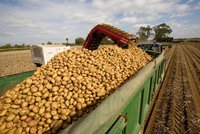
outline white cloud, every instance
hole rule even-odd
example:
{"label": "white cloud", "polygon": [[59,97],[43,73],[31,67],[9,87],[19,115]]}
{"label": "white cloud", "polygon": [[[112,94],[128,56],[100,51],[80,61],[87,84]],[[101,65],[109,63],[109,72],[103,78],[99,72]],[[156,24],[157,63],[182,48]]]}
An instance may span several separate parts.
{"label": "white cloud", "polygon": [[4,33],[0,33],[0,37],[5,37],[3,38],[10,37],[14,37],[14,34],[11,32],[2,32]]}
{"label": "white cloud", "polygon": [[200,10],[200,0],[194,7],[195,10]]}
{"label": "white cloud", "polygon": [[186,4],[179,4],[181,5],[177,5],[177,7],[175,11],[175,15],[177,16],[181,16],[187,14],[189,11],[190,7]]}
{"label": "white cloud", "polygon": [[[91,0],[93,1],[85,0],[80,0],[76,1],[70,0],[59,0],[55,1],[49,0],[22,0],[18,2],[18,6],[5,4],[0,3],[0,17],[1,15],[0,24],[0,33],[1,42],[26,42],[37,43],[51,41],[60,42],[64,42],[66,36],[69,38],[70,42],[74,42],[74,39],[79,36],[86,37],[89,32],[96,24],[101,23],[108,23],[113,24],[127,31],[131,32],[135,34],[140,26],[145,25],[149,25],[154,26],[160,23],[165,22],[171,22],[176,18],[180,18],[187,15],[191,13],[191,4],[193,1],[187,3],[181,4],[179,0],[164,0],[166,1],[158,0]],[[172,23],[176,30],[177,31],[182,31],[182,27],[178,21]],[[197,10],[200,9],[200,1],[194,8]],[[173,34],[178,37],[178,34]],[[14,36],[14,39],[10,38]]]}
{"label": "white cloud", "polygon": [[189,24],[180,24],[181,26],[181,30],[177,30],[180,28],[178,27],[173,27],[173,31],[172,36],[178,37],[181,38],[187,38],[198,37],[199,39],[200,35],[200,25],[192,24],[193,25]]}
{"label": "white cloud", "polygon": [[136,23],[139,19],[133,16],[134,17],[125,17],[119,20],[120,23],[126,23],[127,25],[127,23],[131,24]]}

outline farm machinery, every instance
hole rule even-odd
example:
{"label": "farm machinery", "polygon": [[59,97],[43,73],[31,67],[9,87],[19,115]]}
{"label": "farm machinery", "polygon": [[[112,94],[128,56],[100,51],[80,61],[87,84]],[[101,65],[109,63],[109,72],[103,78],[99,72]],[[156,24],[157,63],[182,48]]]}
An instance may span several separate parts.
{"label": "farm machinery", "polygon": [[153,57],[157,57],[161,52],[162,54],[163,47],[162,43],[152,42],[146,42],[142,43],[136,44],[138,45],[136,46],[142,49],[147,53]]}
{"label": "farm machinery", "polygon": [[120,47],[124,48],[127,48],[130,41],[134,41],[135,42],[137,41],[137,37],[128,33],[117,28],[113,26],[106,24],[102,24],[94,27],[88,35],[85,42],[83,46],[83,48],[87,48],[88,49],[93,50],[97,49],[102,40],[106,37],[108,37],[113,40],[116,45],[117,43]]}
{"label": "farm machinery", "polygon": [[[103,101],[91,112],[85,115],[70,125],[66,128],[59,131],[59,133],[65,134],[66,133],[71,133],[75,134],[78,133],[82,134],[89,133],[111,133],[109,134],[118,133],[122,133],[129,134],[133,133],[136,134],[142,132],[146,116],[149,109],[154,94],[161,83],[164,76],[165,68],[164,51],[162,52],[156,52],[154,59],[142,68],[134,75],[125,82],[116,90]],[[95,50],[97,49],[103,38],[108,37],[114,41],[120,48],[128,49],[130,43],[137,43],[137,37],[133,35],[127,33],[117,28],[110,25],[104,24],[100,24],[93,28],[89,34],[83,46],[84,49]],[[0,78],[0,88],[2,92],[12,87],[16,84],[22,81],[26,78],[34,74],[34,71],[32,71]]]}

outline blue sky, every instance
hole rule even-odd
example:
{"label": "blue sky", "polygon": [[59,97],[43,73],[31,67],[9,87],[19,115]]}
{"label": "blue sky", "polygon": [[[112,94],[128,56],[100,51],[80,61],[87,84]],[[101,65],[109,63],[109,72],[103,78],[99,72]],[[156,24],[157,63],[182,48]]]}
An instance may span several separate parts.
{"label": "blue sky", "polygon": [[10,43],[14,44],[18,43],[37,44],[46,43],[50,41],[54,43],[60,43],[65,42],[65,38],[68,37],[70,42],[74,42],[76,37],[86,37],[90,30],[98,23],[107,23],[112,24],[130,33],[135,34],[140,26],[145,26],[147,25],[154,26],[164,22],[171,26],[173,33],[170,35],[176,38],[189,37],[200,37],[200,0],[0,0],[0,44]]}

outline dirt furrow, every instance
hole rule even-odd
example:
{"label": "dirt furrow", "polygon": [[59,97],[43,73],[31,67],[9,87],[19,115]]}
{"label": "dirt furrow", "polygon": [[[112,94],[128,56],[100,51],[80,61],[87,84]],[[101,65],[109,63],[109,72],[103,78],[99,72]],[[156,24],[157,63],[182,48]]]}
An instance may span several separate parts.
{"label": "dirt furrow", "polygon": [[171,120],[169,120],[170,125],[171,123],[169,131],[172,133],[183,133],[188,130],[188,126],[187,123],[185,123],[187,119],[187,112],[185,112],[186,110],[184,106],[185,96],[185,90],[184,86],[183,77],[184,70],[182,62],[183,62],[183,58],[181,54],[179,47],[177,50],[177,56],[179,60],[175,62],[177,63],[175,75],[176,76],[175,80],[173,84],[172,93],[174,97],[172,108],[172,111],[168,112],[169,116],[171,116]]}
{"label": "dirt furrow", "polygon": [[[183,75],[184,89],[188,89],[186,90],[185,91],[185,105],[187,114],[187,118],[185,117],[188,120],[184,123],[186,124],[187,122],[188,128],[187,133],[198,133],[198,132],[200,129],[200,116],[198,115],[200,112],[200,108],[199,110],[200,104],[200,95],[198,90],[198,86],[199,82],[195,81],[196,77],[196,73],[194,72],[192,72],[191,68],[193,68],[193,64],[190,62],[193,60],[190,60],[188,56],[184,50],[185,50],[184,47],[181,47],[181,48],[183,52],[181,52],[183,57],[183,65],[184,73]],[[195,57],[190,57],[193,59]]]}
{"label": "dirt furrow", "polygon": [[188,51],[191,56],[192,54],[192,58],[193,56],[199,63],[200,61],[200,51],[196,48],[194,46],[184,45],[184,48],[188,50],[186,51]]}
{"label": "dirt furrow", "polygon": [[186,52],[187,57],[186,57],[189,62],[190,62],[189,67],[190,65],[190,70],[191,70],[194,76],[196,76],[195,79],[196,83],[199,83],[200,81],[200,61],[198,62],[196,58],[191,55],[186,48],[184,48],[185,54]]}
{"label": "dirt furrow", "polygon": [[193,77],[194,80],[197,87],[198,87],[199,93],[200,95],[200,58],[196,57],[195,55],[191,54],[191,49],[190,51],[189,47],[184,46],[183,48],[185,53],[187,56],[184,57],[187,59],[189,68],[192,73]]}
{"label": "dirt furrow", "polygon": [[198,86],[200,82],[196,80],[197,78],[197,65],[199,64],[198,55],[197,49],[193,47],[182,45],[177,45],[174,52],[171,63],[169,66],[169,71],[167,71],[162,85],[160,91],[160,93],[156,102],[152,113],[149,122],[147,123],[146,130],[143,131],[146,133],[170,134],[173,133],[199,133],[200,127],[200,113],[199,109],[200,105],[200,97],[198,91]]}

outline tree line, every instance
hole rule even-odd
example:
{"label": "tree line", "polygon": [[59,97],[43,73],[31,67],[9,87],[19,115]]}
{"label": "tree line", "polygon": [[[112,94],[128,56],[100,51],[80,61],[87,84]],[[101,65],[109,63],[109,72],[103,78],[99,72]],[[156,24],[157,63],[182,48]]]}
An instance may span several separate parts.
{"label": "tree line", "polygon": [[14,48],[26,48],[24,49],[28,48],[27,49],[31,47],[31,45],[27,45],[23,43],[24,44],[19,45],[21,44],[10,45],[12,44],[7,43],[7,44],[0,46],[1,49],[5,49]]}
{"label": "tree line", "polygon": [[141,40],[146,40],[150,38],[152,38],[158,42],[171,42],[173,41],[173,37],[169,37],[169,36],[172,32],[172,30],[170,26],[165,23],[163,23],[156,26],[152,27],[151,28],[148,24],[145,28],[145,26],[141,26],[136,34],[138,35]]}

